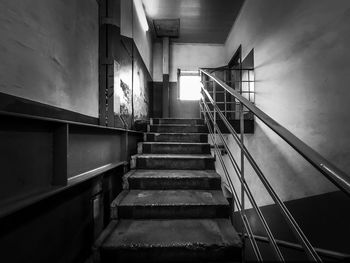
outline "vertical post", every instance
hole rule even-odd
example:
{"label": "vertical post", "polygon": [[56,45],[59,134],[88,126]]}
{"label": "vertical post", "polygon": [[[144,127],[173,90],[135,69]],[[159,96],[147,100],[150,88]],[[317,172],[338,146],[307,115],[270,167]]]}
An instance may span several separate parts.
{"label": "vertical post", "polygon": [[169,47],[170,43],[169,42],[169,37],[163,37],[163,104],[162,108],[163,114],[163,118],[167,118],[170,117],[169,111],[170,107],[170,100],[169,81]]}
{"label": "vertical post", "polygon": [[57,186],[57,185],[62,186],[67,185],[68,173],[68,166],[69,134],[69,125],[65,123],[61,125],[54,130],[53,137],[53,170],[52,185]]}
{"label": "vertical post", "polygon": [[[224,93],[224,115],[227,119],[227,93],[226,89],[223,89]],[[224,70],[224,81],[227,85],[227,72],[228,71]]]}
{"label": "vertical post", "polygon": [[248,68],[248,89],[249,99],[247,100],[251,101],[250,90],[250,71]]}
{"label": "vertical post", "polygon": [[[213,80],[213,98],[214,102],[213,107],[214,121],[213,126],[214,138],[214,142],[213,143],[215,147],[216,144],[216,126],[217,122],[216,117],[216,106],[215,108],[216,104],[216,84]],[[214,158],[215,156],[215,150],[214,152]]]}
{"label": "vertical post", "polygon": [[206,86],[206,85],[203,72],[200,71],[200,78],[203,85],[203,89],[202,88],[201,90],[200,107],[200,116],[202,119],[202,115],[203,116],[205,124],[208,124],[206,123],[205,108],[204,104],[205,102],[204,95],[204,91],[202,90],[207,87]]}
{"label": "vertical post", "polygon": [[[240,136],[241,144],[244,145],[244,106],[242,102],[241,101],[239,106],[240,122]],[[241,196],[242,216],[245,217],[245,195],[243,183],[241,183]],[[246,181],[245,180],[244,167],[244,152],[242,148],[241,150],[241,174],[242,182]],[[242,243],[243,247],[242,252],[242,262],[245,262],[245,229],[242,225]],[[242,96],[243,84],[242,67],[242,63],[240,63],[240,92]]]}

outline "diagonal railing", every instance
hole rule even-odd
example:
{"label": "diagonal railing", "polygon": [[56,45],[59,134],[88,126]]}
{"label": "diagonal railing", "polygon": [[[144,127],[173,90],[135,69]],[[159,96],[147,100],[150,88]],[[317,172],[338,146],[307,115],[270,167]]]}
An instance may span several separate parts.
{"label": "diagonal railing", "polygon": [[[231,125],[216,103],[216,102],[202,84],[202,97],[200,103],[201,112],[205,119],[215,149],[231,191],[234,196],[244,228],[247,233],[242,232],[243,237],[247,236],[252,246],[254,252],[258,261],[263,260],[248,220],[245,214],[245,207],[244,203],[245,195],[249,199],[259,218],[267,234],[267,238],[277,260],[284,262],[284,258],[269,226],[254,198],[250,189],[244,178],[244,160],[247,159],[267,191],[275,203],[308,257],[310,261],[322,262],[323,261],[283,202],[272,187],[248,150],[245,146],[243,138],[244,132],[244,108],[248,109],[258,118],[285,141],[319,171],[342,191],[350,197],[350,177],[346,174],[337,168],[290,132],[229,86],[206,70],[200,69],[201,77],[206,76],[221,87],[235,98],[240,104],[240,137]],[[232,135],[234,139],[241,151],[240,167],[230,150],[221,132],[217,123],[218,116]],[[225,148],[236,175],[241,184],[241,198],[239,198],[218,146],[217,141],[218,137]],[[212,109],[207,105],[212,105]]]}

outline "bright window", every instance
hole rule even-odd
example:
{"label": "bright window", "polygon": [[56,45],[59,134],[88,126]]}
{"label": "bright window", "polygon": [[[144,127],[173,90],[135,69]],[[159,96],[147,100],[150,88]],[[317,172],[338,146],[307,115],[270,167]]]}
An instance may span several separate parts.
{"label": "bright window", "polygon": [[201,85],[200,81],[200,77],[198,73],[198,71],[181,71],[180,76],[179,83],[179,96],[180,100],[199,100],[200,98]]}

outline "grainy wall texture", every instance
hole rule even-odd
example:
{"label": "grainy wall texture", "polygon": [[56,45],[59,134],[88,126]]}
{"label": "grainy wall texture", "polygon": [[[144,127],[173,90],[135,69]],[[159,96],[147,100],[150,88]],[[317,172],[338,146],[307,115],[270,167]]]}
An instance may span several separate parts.
{"label": "grainy wall texture", "polygon": [[98,117],[98,5],[96,0],[72,0],[68,1],[44,0],[23,1],[19,0],[5,0],[0,2],[0,80],[0,91],[9,94],[77,112],[94,117]]}
{"label": "grainy wall texture", "polygon": [[[256,105],[325,157],[347,173],[350,174],[350,116],[349,109],[350,91],[348,87],[350,66],[350,2],[323,0],[318,1],[296,0],[281,1],[277,0],[256,1],[246,0],[226,42],[227,63],[241,44],[243,58],[254,48]],[[350,235],[347,225],[349,221],[349,206],[348,197],[339,192],[335,192],[336,188],[284,142],[257,119],[254,134],[245,136],[245,144],[271,184],[290,210],[314,246],[327,249],[349,253],[346,239]],[[257,202],[277,238],[297,242],[276,206],[275,206],[250,166],[246,161],[245,176]],[[267,236],[253,208],[246,211],[254,234]],[[282,249],[287,260],[306,261],[305,254],[292,250]],[[227,142],[239,161],[239,153],[232,137],[228,135]],[[259,244],[263,250],[264,260],[274,259],[266,245]],[[239,193],[240,186],[231,166],[230,172]],[[223,174],[218,163],[218,172]],[[238,212],[234,218],[239,221]],[[229,163],[227,155],[225,163]],[[247,208],[251,207],[247,201]]]}
{"label": "grainy wall texture", "polygon": [[[280,1],[276,0],[258,1],[246,0],[226,42],[227,62],[241,44],[244,58],[254,47],[256,105],[321,154],[346,172],[350,173],[350,116],[348,108],[350,96],[348,85],[350,81],[350,54],[349,50],[350,40],[350,1],[335,1],[324,0],[315,2],[309,1]],[[247,146],[279,195],[286,201],[334,191],[335,189],[329,182],[263,124],[257,121],[254,135],[246,135]],[[271,204],[271,200],[257,179],[249,165],[246,165],[248,182],[257,194],[259,205]],[[230,136],[228,143],[236,150],[233,140]]]}

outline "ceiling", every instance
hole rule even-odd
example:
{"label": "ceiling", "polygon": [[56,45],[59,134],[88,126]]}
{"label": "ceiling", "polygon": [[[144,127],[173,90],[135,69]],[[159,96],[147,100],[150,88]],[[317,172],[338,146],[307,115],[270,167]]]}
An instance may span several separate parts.
{"label": "ceiling", "polygon": [[153,19],[180,19],[179,38],[174,38],[172,41],[184,43],[224,43],[237,16],[238,15],[244,0],[142,0],[145,8],[146,15],[149,21],[150,26],[153,27]]}

